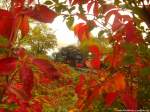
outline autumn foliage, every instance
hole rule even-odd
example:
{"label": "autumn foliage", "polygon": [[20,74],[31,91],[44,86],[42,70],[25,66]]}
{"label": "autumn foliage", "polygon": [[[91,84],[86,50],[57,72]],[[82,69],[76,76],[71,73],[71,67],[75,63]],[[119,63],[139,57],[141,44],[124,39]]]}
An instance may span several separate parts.
{"label": "autumn foliage", "polygon": [[[36,4],[34,0],[6,0],[6,2],[10,2],[10,8],[6,9],[0,9],[0,39],[6,43],[0,42],[0,49],[2,49],[2,53],[0,53],[0,75],[1,79],[0,86],[0,105],[2,104],[2,108],[0,107],[0,112],[42,112],[43,101],[50,102],[49,98],[46,95],[39,98],[34,94],[39,83],[47,85],[52,84],[52,82],[57,81],[59,87],[64,87],[72,85],[77,99],[73,109],[68,109],[69,112],[73,112],[77,111],[82,112],[86,110],[94,112],[94,104],[96,100],[102,97],[104,104],[104,108],[111,108],[116,101],[124,107],[123,109],[136,111],[139,109],[143,108],[138,97],[140,88],[138,82],[142,80],[141,78],[145,77],[149,80],[150,69],[149,56],[149,31],[146,31],[140,27],[141,23],[145,22],[149,30],[150,22],[148,19],[150,14],[149,5],[149,0],[145,2],[138,1],[137,3],[131,0],[127,1],[115,0],[115,2],[111,4],[104,0],[69,0],[65,2],[61,2],[52,0],[52,4],[50,1],[43,4],[38,3]],[[84,72],[80,74],[76,82],[69,78],[65,78],[65,74],[71,74],[71,70],[66,67],[60,67],[56,63],[44,58],[32,56],[20,45],[15,43],[21,38],[24,38],[29,33],[30,27],[29,23],[30,19],[46,23],[52,23],[57,16],[64,16],[66,23],[79,40],[80,44],[93,38],[103,38],[103,37],[109,41],[112,51],[105,53],[103,45],[93,43],[87,44],[87,50],[91,55],[90,59],[85,59],[84,67],[88,68],[88,72]],[[95,28],[99,28],[99,34],[95,37],[93,36],[91,31]],[[73,24],[74,17],[75,16],[84,21],[82,22]],[[145,105],[150,99],[143,99]],[[122,15],[121,11],[127,12],[127,14]],[[78,11],[74,13],[76,7],[78,7]],[[112,16],[114,16],[114,20],[110,22]],[[136,14],[130,15],[130,11],[131,11]],[[121,5],[124,5],[125,9],[122,9]],[[12,110],[10,106],[15,105]],[[142,33],[146,33],[145,38]],[[92,19],[88,17],[92,15]],[[101,28],[103,24],[103,29]]]}

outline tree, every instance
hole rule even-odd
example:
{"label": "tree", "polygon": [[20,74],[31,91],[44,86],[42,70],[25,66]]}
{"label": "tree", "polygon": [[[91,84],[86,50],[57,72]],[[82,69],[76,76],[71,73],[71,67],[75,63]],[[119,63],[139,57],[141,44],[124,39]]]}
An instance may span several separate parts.
{"label": "tree", "polygon": [[55,34],[54,36],[54,32],[52,32],[52,29],[48,28],[46,25],[42,24],[37,24],[25,38],[24,37],[22,41],[21,39],[21,44],[24,46],[28,46],[29,48],[29,46],[32,48],[26,49],[32,54],[36,56],[37,55],[47,55],[47,51],[56,47],[57,44]]}
{"label": "tree", "polygon": [[84,58],[80,50],[76,47],[72,45],[66,47],[64,47],[59,50],[59,52],[55,53],[55,60],[62,60],[62,62],[69,64],[73,66],[77,66],[77,64],[83,64],[83,58]]}

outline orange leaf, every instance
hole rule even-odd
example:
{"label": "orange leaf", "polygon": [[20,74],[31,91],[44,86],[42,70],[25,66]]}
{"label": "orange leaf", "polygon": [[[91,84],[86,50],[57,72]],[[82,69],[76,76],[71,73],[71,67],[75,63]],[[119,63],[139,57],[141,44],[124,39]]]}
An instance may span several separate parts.
{"label": "orange leaf", "polygon": [[125,77],[123,73],[117,72],[119,73],[115,73],[113,79],[113,83],[115,87],[116,90],[119,91],[124,90],[126,87]]}
{"label": "orange leaf", "polygon": [[22,35],[24,36],[28,34],[29,30],[29,23],[28,18],[29,20],[28,16],[24,16],[21,23],[20,27]]}
{"label": "orange leaf", "polygon": [[82,41],[89,38],[89,26],[84,23],[80,23],[76,25],[75,24],[74,31],[75,35],[79,38],[80,41]]}

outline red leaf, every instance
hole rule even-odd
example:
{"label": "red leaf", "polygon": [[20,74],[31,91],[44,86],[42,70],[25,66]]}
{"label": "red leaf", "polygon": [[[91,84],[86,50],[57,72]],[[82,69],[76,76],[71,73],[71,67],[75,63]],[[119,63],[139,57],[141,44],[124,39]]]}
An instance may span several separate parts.
{"label": "red leaf", "polygon": [[[121,16],[118,11],[119,10],[112,10],[110,11],[106,14],[105,19],[106,24],[108,24],[108,22],[111,16],[114,15],[115,17],[113,23],[111,23],[112,25],[112,30],[114,31],[122,25],[122,23],[120,21],[121,18],[119,17]],[[110,24],[110,23],[109,22],[109,24]]]}
{"label": "red leaf", "polygon": [[33,112],[42,112],[42,104],[39,102],[38,101],[34,101],[32,105],[30,105],[32,109]]}
{"label": "red leaf", "polygon": [[84,85],[85,79],[84,75],[80,75],[78,84],[77,84],[75,88],[75,92],[77,93],[78,97],[82,97],[83,95],[84,89]]}
{"label": "red leaf", "polygon": [[24,48],[20,47],[17,51],[16,53],[18,57],[23,59],[26,55],[26,50]]}
{"label": "red leaf", "polygon": [[19,5],[24,5],[25,0],[11,0],[14,4],[18,6]]}
{"label": "red leaf", "polygon": [[57,15],[54,11],[48,8],[47,6],[43,5],[37,4],[33,10],[28,13],[28,15],[34,19],[38,20],[38,21],[47,23],[50,22],[50,23],[53,22],[53,21]]}
{"label": "red leaf", "polygon": [[29,104],[25,101],[21,102],[21,104],[17,107],[19,108],[17,108],[12,112],[29,112],[28,105]]}
{"label": "red leaf", "polygon": [[115,31],[119,29],[123,24],[119,22],[119,19],[118,21],[117,17],[116,15],[113,23],[112,26],[112,31]]}
{"label": "red leaf", "polygon": [[52,80],[46,77],[41,77],[40,79],[40,83],[45,84],[49,84],[53,81]]}
{"label": "red leaf", "polygon": [[117,92],[110,92],[112,93],[108,93],[105,98],[105,102],[106,106],[110,107],[117,97],[118,93],[117,95]]}
{"label": "red leaf", "polygon": [[121,96],[122,103],[124,104],[127,109],[132,110],[137,110],[137,101],[132,95],[127,92],[125,93]]}
{"label": "red leaf", "polygon": [[93,59],[91,60],[91,64],[92,68],[97,69],[101,68],[100,67],[101,61],[100,63],[101,54],[99,50],[99,47],[96,45],[90,45],[89,48],[89,50],[92,54],[93,55]]}
{"label": "red leaf", "polygon": [[86,3],[90,0],[73,0],[73,3],[72,0],[70,0],[70,4],[72,1],[72,5],[78,4],[79,5],[83,5],[81,4]]}
{"label": "red leaf", "polygon": [[133,23],[134,22],[128,22],[125,27],[126,39],[127,42],[132,43],[140,43],[138,42],[142,41],[142,37],[141,39],[140,36],[136,33],[138,33]]}
{"label": "red leaf", "polygon": [[0,107],[0,112],[5,112],[5,109],[1,108]]}
{"label": "red leaf", "polygon": [[9,39],[12,31],[13,22],[14,18],[11,12],[1,9],[0,10],[0,35],[1,35]]}
{"label": "red leaf", "polygon": [[25,0],[11,0],[11,12],[16,15],[20,12],[21,12],[24,7]]}
{"label": "red leaf", "polygon": [[74,5],[78,3],[79,5],[78,1],[80,0],[73,0],[72,5]]}
{"label": "red leaf", "polygon": [[48,75],[53,79],[58,79],[60,75],[57,70],[48,60],[40,59],[33,59],[32,63],[38,67],[41,71]]}
{"label": "red leaf", "polygon": [[93,10],[94,16],[96,16],[97,17],[99,13],[99,5],[98,1],[95,1],[94,8],[94,12]]}
{"label": "red leaf", "polygon": [[92,91],[88,91],[88,95],[87,100],[88,104],[91,104],[93,100],[97,99],[95,98],[99,98],[97,97],[101,94],[101,90],[99,86],[95,86],[97,87],[94,87]]}
{"label": "red leaf", "polygon": [[17,59],[12,57],[10,57],[6,58],[0,59],[0,74],[10,75],[9,74],[11,73],[16,69]]}
{"label": "red leaf", "polygon": [[120,44],[115,44],[113,47],[113,52],[114,50],[113,54],[110,55],[109,53],[105,59],[105,61],[109,61],[111,66],[111,67],[115,68],[119,66],[122,62],[124,53],[124,49],[122,48]]}
{"label": "red leaf", "polygon": [[29,31],[29,23],[28,18],[29,20],[28,16],[24,16],[21,23],[20,27],[22,35],[23,36],[27,35]]}
{"label": "red leaf", "polygon": [[35,0],[28,0],[28,3],[30,4]]}
{"label": "red leaf", "polygon": [[72,0],[69,0],[70,5],[72,2]]}
{"label": "red leaf", "polygon": [[103,14],[108,13],[106,12],[112,11],[110,10],[117,8],[113,5],[107,4],[103,4],[102,6],[102,10]]}
{"label": "red leaf", "polygon": [[10,103],[14,103],[14,102],[19,104],[19,101],[17,100],[21,100],[19,99],[24,100],[28,99],[28,96],[25,91],[23,87],[23,84],[22,83],[18,83],[16,84],[10,84],[12,85],[8,87],[8,92],[9,100],[7,100],[9,104]]}
{"label": "red leaf", "polygon": [[89,4],[88,2],[87,9],[88,13],[89,12],[94,2],[92,0]]}
{"label": "red leaf", "polygon": [[89,51],[94,55],[94,57],[98,58],[102,55],[101,54],[99,50],[99,47],[98,46],[93,44],[94,45],[90,45],[89,47]]}
{"label": "red leaf", "polygon": [[23,83],[23,87],[28,96],[31,97],[31,93],[32,94],[31,92],[33,87],[33,75],[31,67],[30,67],[26,64],[22,64],[20,68],[20,77]]}
{"label": "red leaf", "polygon": [[100,65],[101,63],[99,58],[95,58],[91,60],[91,62],[92,68],[97,69],[101,68],[100,67]]}
{"label": "red leaf", "polygon": [[81,68],[84,66],[82,63],[78,63],[77,62],[76,67]]}

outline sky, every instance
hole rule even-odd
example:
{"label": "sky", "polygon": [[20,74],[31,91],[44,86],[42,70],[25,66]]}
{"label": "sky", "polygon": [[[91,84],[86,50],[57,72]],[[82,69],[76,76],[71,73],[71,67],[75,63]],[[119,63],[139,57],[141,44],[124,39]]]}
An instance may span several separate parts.
{"label": "sky", "polygon": [[63,18],[60,16],[56,18],[54,19],[56,20],[52,21],[54,22],[48,25],[54,30],[57,40],[58,46],[58,48],[74,44],[76,45],[78,42],[78,40],[75,36],[72,30],[71,32],[67,27],[65,21],[63,23]]}

